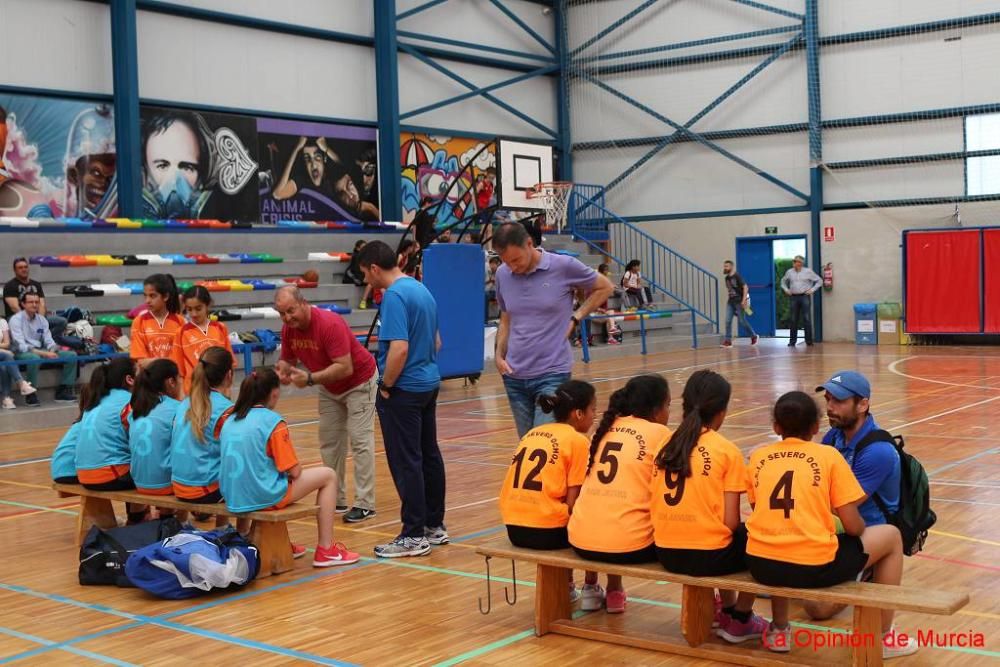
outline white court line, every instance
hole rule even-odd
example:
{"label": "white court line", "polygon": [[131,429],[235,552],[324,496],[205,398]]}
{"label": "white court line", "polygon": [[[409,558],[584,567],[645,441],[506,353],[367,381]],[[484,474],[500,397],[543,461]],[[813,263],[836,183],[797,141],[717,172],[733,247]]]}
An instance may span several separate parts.
{"label": "white court line", "polygon": [[[460,509],[497,501],[499,497],[493,497],[452,507],[446,507],[445,513]],[[395,519],[393,520],[371,525],[364,526],[363,528],[358,528],[359,531],[366,530],[371,530],[401,523],[399,519]]]}
{"label": "white court line", "polygon": [[[995,387],[962,383],[957,383],[940,380],[936,380],[904,373],[896,369],[897,365],[906,361],[921,358],[934,358],[933,356],[921,355],[914,355],[905,357],[892,362],[887,366],[887,370],[899,376],[905,377],[910,379],[949,386],[973,388],[987,390],[992,390],[996,391],[1000,388]],[[998,376],[988,376],[984,379],[993,379]],[[976,357],[969,357],[974,359]]]}
{"label": "white court line", "polygon": [[952,480],[945,480],[929,479],[930,484],[961,487],[983,488],[1000,490],[1000,485],[974,483],[954,481]]}

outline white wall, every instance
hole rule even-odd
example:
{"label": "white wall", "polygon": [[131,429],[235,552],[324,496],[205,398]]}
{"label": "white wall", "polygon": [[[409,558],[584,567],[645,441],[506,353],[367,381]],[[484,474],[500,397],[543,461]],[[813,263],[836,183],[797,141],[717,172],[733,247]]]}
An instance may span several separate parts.
{"label": "white wall", "polygon": [[110,94],[112,90],[111,46],[109,8],[105,5],[74,0],[0,0],[0,84],[38,88],[51,88],[77,92]]}
{"label": "white wall", "polygon": [[373,3],[369,0],[298,0],[279,2],[272,0],[167,0],[167,4],[190,7],[207,10],[235,14],[279,22],[362,35],[372,35],[374,31],[374,16]]}

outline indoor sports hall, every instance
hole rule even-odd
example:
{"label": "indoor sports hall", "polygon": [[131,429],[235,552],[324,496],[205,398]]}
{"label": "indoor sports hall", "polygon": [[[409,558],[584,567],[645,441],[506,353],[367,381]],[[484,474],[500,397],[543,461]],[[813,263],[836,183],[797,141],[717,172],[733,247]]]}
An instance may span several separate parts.
{"label": "indoor sports hall", "polygon": [[[990,518],[1000,506],[1000,354],[1000,225],[1000,2],[985,0],[208,0],[0,0],[0,265],[5,309],[0,338],[0,664],[47,665],[218,663],[360,665],[795,664],[986,665],[1000,662],[1000,528]],[[517,520],[553,507],[555,524]],[[713,529],[725,547],[690,546]],[[710,573],[724,551],[741,565]]]}

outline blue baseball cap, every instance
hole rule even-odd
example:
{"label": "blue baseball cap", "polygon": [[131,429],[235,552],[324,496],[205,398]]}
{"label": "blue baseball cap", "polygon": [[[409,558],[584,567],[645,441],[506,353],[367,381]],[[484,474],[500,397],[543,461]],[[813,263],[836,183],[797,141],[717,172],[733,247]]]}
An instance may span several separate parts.
{"label": "blue baseball cap", "polygon": [[815,388],[817,392],[829,391],[837,400],[843,400],[853,395],[862,398],[871,398],[871,388],[868,379],[859,372],[846,370],[837,372],[825,383]]}

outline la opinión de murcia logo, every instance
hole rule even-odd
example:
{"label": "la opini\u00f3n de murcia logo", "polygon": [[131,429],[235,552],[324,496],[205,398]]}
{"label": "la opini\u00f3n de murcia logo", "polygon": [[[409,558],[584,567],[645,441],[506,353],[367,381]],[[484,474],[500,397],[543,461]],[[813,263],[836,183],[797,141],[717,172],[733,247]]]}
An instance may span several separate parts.
{"label": "la opini\u00f3n de murcia logo", "polygon": [[[762,643],[765,648],[777,649],[806,648],[815,651],[827,648],[854,648],[875,647],[879,641],[888,648],[905,647],[913,636],[908,633],[894,631],[881,636],[865,633],[826,631],[817,631],[804,628],[793,628],[789,636],[779,634],[768,637],[766,630],[762,635]],[[917,645],[921,647],[942,647],[985,648],[985,635],[981,632],[947,632],[930,629],[919,629],[916,634]]]}

